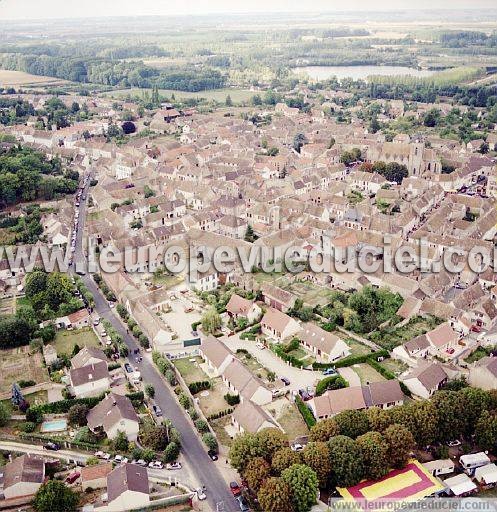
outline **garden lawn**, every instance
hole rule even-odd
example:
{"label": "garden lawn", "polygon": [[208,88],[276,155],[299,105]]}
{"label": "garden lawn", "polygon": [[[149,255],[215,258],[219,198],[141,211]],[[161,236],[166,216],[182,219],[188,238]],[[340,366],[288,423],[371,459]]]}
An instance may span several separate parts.
{"label": "garden lawn", "polygon": [[185,381],[187,385],[196,382],[202,381],[209,380],[208,375],[194,362],[189,359],[194,359],[198,364],[202,363],[202,358],[197,357],[195,358],[183,358],[174,360],[173,363]]}
{"label": "garden lawn", "polygon": [[294,440],[298,436],[308,435],[309,431],[300,413],[294,404],[290,403],[283,407],[280,415],[277,419],[278,423],[282,426],[290,441]]}
{"label": "garden lawn", "polygon": [[366,363],[361,363],[363,364],[353,365],[352,368],[357,374],[359,376],[362,385],[366,385],[367,383],[384,381],[386,379],[372,367]]}
{"label": "garden lawn", "polygon": [[98,338],[91,327],[86,327],[84,328],[70,331],[64,330],[58,330],[55,340],[55,346],[58,355],[65,353],[66,354],[71,355],[76,344],[81,348],[85,346],[98,347],[100,346]]}

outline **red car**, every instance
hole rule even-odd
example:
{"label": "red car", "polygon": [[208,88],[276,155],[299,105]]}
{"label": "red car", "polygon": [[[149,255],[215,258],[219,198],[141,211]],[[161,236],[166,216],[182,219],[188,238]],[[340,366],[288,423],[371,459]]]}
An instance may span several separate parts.
{"label": "red car", "polygon": [[77,471],[68,475],[66,479],[66,483],[71,484],[75,482],[81,475],[79,471],[78,473]]}
{"label": "red car", "polygon": [[471,329],[472,332],[481,333],[481,327],[477,325],[473,325],[472,324]]}
{"label": "red car", "polygon": [[234,482],[230,482],[230,489],[234,497],[241,495],[241,490],[239,485],[236,482],[232,481]]}

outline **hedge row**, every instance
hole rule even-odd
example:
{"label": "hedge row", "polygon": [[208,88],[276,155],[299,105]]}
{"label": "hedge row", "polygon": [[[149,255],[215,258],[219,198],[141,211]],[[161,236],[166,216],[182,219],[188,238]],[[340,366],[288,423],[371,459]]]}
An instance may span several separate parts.
{"label": "hedge row", "polygon": [[272,345],[272,349],[275,353],[279,357],[286,362],[290,363],[290,365],[299,368],[303,368],[305,365],[302,361],[294,356],[291,355],[286,353],[282,347],[278,345]]}
{"label": "hedge row", "polygon": [[190,392],[194,395],[200,392],[211,388],[211,384],[210,381],[196,381],[189,384],[188,383],[188,388]]}
{"label": "hedge row", "polygon": [[100,446],[97,444],[81,442],[73,440],[62,440],[56,437],[49,437],[39,434],[33,433],[29,433],[19,432],[19,438],[30,441],[53,442],[53,443],[62,444],[67,443],[68,446],[73,446],[88,450],[89,451],[93,451]]}
{"label": "hedge row", "polygon": [[39,412],[42,414],[60,414],[67,413],[72,406],[79,404],[86,405],[90,408],[94,407],[101,401],[105,398],[105,394],[102,394],[97,397],[91,397],[75,399],[66,399],[50,403],[42,404],[30,407],[30,410]]}
{"label": "hedge row", "polygon": [[144,392],[142,391],[136,391],[138,392],[126,393],[128,394],[124,395],[132,401],[137,400],[135,401],[143,402],[144,400]]}
{"label": "hedge row", "polygon": [[218,419],[226,416],[233,413],[234,409],[235,408],[229,408],[227,409],[213,414],[207,417],[208,422],[209,421]]}
{"label": "hedge row", "polygon": [[318,382],[315,393],[317,397],[321,395],[326,391],[330,389],[338,389],[348,387],[349,383],[341,376],[337,374],[326,377]]}
{"label": "hedge row", "polygon": [[316,420],[313,414],[301,398],[301,397],[297,395],[296,398],[296,403],[297,407],[303,418],[306,424],[309,429],[311,428],[316,424]]}

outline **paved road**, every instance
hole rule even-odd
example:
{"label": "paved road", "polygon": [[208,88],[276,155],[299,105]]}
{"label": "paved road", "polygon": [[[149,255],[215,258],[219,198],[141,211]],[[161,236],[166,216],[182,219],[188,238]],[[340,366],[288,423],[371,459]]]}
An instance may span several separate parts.
{"label": "paved road", "polygon": [[[192,470],[199,484],[206,486],[207,499],[213,511],[237,512],[238,507],[216,464],[222,464],[221,460],[216,463],[211,460],[184,411],[177,402],[173,392],[164,381],[152,362],[145,357],[141,363],[129,360],[133,366],[138,366],[144,382],[152,384],[156,391],[154,400],[162,410],[165,416],[170,419],[176,428],[180,431],[182,438],[182,453],[185,460]],[[127,331],[121,322],[109,307],[107,301],[89,274],[81,276],[83,281],[95,299],[95,310],[101,318],[107,319],[121,336],[128,347],[131,354],[134,349],[140,348],[136,341]],[[74,261],[75,267],[84,262],[85,258],[82,247],[86,210],[86,201],[81,200],[79,208],[80,212]]]}

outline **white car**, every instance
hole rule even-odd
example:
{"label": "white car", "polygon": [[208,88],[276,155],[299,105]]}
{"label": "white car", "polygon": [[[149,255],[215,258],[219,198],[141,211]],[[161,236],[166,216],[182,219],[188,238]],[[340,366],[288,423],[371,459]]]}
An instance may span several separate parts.
{"label": "white car", "polygon": [[303,446],[301,445],[302,444],[296,443],[291,446],[291,448],[292,450],[297,452],[303,450]]}
{"label": "white car", "polygon": [[171,470],[178,470],[182,468],[182,466],[180,462],[175,462],[166,465],[166,469]]}
{"label": "white car", "polygon": [[114,460],[117,463],[121,463],[123,461],[124,457],[120,455],[115,455]]}
{"label": "white car", "polygon": [[257,348],[263,350],[265,349],[265,345],[263,343],[259,342],[257,342],[256,345]]}
{"label": "white car", "polygon": [[203,489],[202,488],[198,488],[197,490],[196,488],[196,492],[198,500],[203,501],[201,500],[206,500],[207,497]]}
{"label": "white car", "polygon": [[163,469],[163,463],[160,461],[153,461],[149,463],[148,467],[151,468],[159,469]]}

